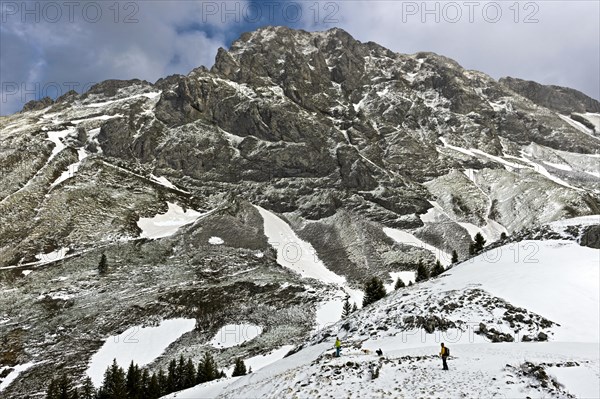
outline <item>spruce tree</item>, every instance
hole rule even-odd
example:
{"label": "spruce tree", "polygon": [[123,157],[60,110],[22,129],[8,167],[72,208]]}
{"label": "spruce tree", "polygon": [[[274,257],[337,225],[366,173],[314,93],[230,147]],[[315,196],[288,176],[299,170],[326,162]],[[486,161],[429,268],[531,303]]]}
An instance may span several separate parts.
{"label": "spruce tree", "polygon": [[349,299],[347,296],[346,298],[343,305],[342,318],[347,318],[352,312],[352,307],[350,304]]}
{"label": "spruce tree", "polygon": [[98,270],[99,274],[103,275],[107,273],[108,269],[106,254],[105,256],[104,252],[101,256],[98,266]]}
{"label": "spruce tree", "polygon": [[58,380],[57,391],[58,394],[57,399],[71,399],[72,397],[73,391],[72,384],[70,380],[66,375],[62,375]]}
{"label": "spruce tree", "polygon": [[396,281],[394,289],[397,290],[405,287],[405,283],[403,281],[399,276]]}
{"label": "spruce tree", "polygon": [[452,250],[452,256],[451,263],[453,264],[458,262],[459,261],[458,254],[456,251],[457,250]]}
{"label": "spruce tree", "polygon": [[214,380],[214,379],[218,378],[219,374],[214,359],[210,353],[206,352],[203,358],[200,362],[198,368],[196,383],[202,383]]}
{"label": "spruce tree", "polygon": [[193,363],[192,359],[188,358],[188,360],[185,366],[184,375],[183,382],[184,380],[184,389],[189,388],[195,385],[196,379],[196,369]]}
{"label": "spruce tree", "polygon": [[232,377],[241,376],[246,375],[247,371],[246,372],[246,367],[243,360],[241,358],[237,358],[235,364],[234,369],[232,373]]}
{"label": "spruce tree", "polygon": [[157,377],[160,396],[163,396],[167,394],[168,382],[168,378],[162,368],[160,368]]}
{"label": "spruce tree", "polygon": [[96,390],[90,377],[86,377],[81,388],[80,393],[81,391],[80,398],[81,399],[96,399]]}
{"label": "spruce tree", "polygon": [[486,241],[482,235],[482,234],[478,232],[475,236],[474,239],[474,243],[473,247],[474,253],[478,253],[482,251],[485,245]]}
{"label": "spruce tree", "polygon": [[165,387],[168,393],[171,393],[177,391],[177,383],[178,379],[177,370],[177,363],[175,359],[172,359],[169,364],[168,366],[167,373],[167,383],[166,387]]}
{"label": "spruce tree", "polygon": [[98,395],[99,399],[128,399],[128,394],[125,371],[116,363],[116,359],[114,359],[112,364],[107,369],[104,375],[104,381]]}
{"label": "spruce tree", "polygon": [[352,312],[356,312],[358,309],[357,304],[355,303],[353,303],[352,310]]}
{"label": "spruce tree", "polygon": [[177,365],[176,380],[175,379],[176,391],[181,390],[185,388],[185,373],[186,363],[184,359],[183,355],[180,355],[179,361]]}
{"label": "spruce tree", "polygon": [[131,361],[126,377],[126,382],[128,394],[129,399],[141,399],[141,373],[137,364],[135,364]]}
{"label": "spruce tree", "polygon": [[373,277],[369,280],[368,280],[364,287],[363,307],[375,302],[386,296],[386,291],[382,280],[377,277]]}
{"label": "spruce tree", "polygon": [[148,396],[149,387],[150,381],[150,375],[148,369],[144,368],[141,374],[140,384],[140,388],[141,398],[147,398]]}
{"label": "spruce tree", "polygon": [[423,281],[428,279],[429,277],[429,272],[427,268],[423,263],[422,260],[419,260],[417,268],[417,274],[415,280],[417,282]]}
{"label": "spruce tree", "polygon": [[[148,386],[148,388],[146,392],[145,397],[149,399],[157,399],[161,397],[163,393],[160,386],[159,382],[159,378],[157,374],[153,374],[150,379]],[[160,374],[161,373],[162,373],[164,377],[164,373],[161,368]]]}
{"label": "spruce tree", "polygon": [[431,276],[435,277],[441,274],[445,271],[445,269],[441,264],[439,260],[437,260],[431,272]]}

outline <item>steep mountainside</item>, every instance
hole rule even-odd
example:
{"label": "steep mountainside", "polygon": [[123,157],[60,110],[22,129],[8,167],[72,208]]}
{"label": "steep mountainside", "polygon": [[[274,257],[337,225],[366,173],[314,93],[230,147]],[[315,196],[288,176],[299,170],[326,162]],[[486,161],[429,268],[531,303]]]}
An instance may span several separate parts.
{"label": "steep mountainside", "polygon": [[[453,60],[432,53],[396,54],[374,43],[361,43],[340,29],[312,33],[271,26],[244,35],[227,50],[219,50],[212,70],[200,67],[185,75],[171,75],[153,84],[142,80],[100,82],[84,94],[70,92],[56,99],[28,103],[20,113],[0,118],[0,381],[2,394],[10,398],[43,391],[49,375],[65,371],[81,379],[91,358],[107,338],[135,326],[151,326],[171,318],[196,319],[196,328],[171,344],[149,367],[156,370],[182,351],[197,357],[211,350],[222,364],[229,365],[235,356],[250,357],[299,342],[317,326],[339,319],[344,294],[360,304],[359,286],[373,274],[391,282],[390,273],[413,271],[420,258],[430,267],[436,258],[449,265],[452,250],[467,258],[472,237],[480,231],[491,244],[504,233],[515,236],[557,220],[600,213],[600,103],[573,90],[539,85],[508,78],[498,82],[481,72],[465,70]],[[223,325],[247,322],[263,328],[260,339],[219,351],[206,344]],[[109,271],[101,276],[97,266],[103,252],[108,259]],[[285,228],[288,242],[270,234]]]}

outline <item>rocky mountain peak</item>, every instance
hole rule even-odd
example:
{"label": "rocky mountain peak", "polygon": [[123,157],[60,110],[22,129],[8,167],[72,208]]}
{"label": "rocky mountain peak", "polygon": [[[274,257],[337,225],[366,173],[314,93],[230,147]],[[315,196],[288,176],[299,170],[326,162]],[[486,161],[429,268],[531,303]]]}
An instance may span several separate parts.
{"label": "rocky mountain peak", "polygon": [[[285,345],[298,343],[312,330],[319,306],[355,293],[369,277],[377,276],[389,283],[395,273],[412,273],[420,260],[430,268],[438,260],[449,262],[452,251],[467,259],[474,236],[479,233],[496,248],[516,238],[528,238],[541,225],[561,219],[600,213],[600,117],[595,104],[574,91],[509,80],[498,82],[482,72],[465,70],[457,62],[435,53],[397,54],[375,43],[361,43],[341,29],[310,33],[282,27],[267,27],[243,35],[228,50],[220,49],[212,70],[200,66],[186,75],[171,75],[152,84],[141,80],[107,80],[81,95],[72,92],[56,101],[46,99],[31,103],[20,113],[0,118],[0,307],[0,336],[10,337],[0,349],[0,379],[15,365],[33,365],[1,394],[11,399],[46,390],[44,385],[57,370],[70,370],[80,378],[103,339],[162,318],[195,318],[197,328],[148,366],[157,370],[182,353],[216,352],[219,362],[261,354]],[[207,346],[221,326],[242,322],[264,326],[263,336],[225,351]],[[597,231],[564,225],[565,236],[597,248]],[[294,253],[296,243],[303,252],[301,266],[285,259]],[[108,260],[108,273],[98,270],[102,253]],[[288,236],[293,248],[285,247],[276,243]],[[363,325],[360,333],[370,337],[372,325]]]}

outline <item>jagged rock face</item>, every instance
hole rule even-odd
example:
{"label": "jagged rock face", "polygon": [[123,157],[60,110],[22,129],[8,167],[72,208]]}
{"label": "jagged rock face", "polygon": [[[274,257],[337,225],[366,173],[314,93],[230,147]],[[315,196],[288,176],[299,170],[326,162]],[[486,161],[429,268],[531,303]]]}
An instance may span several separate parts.
{"label": "jagged rock face", "polygon": [[[361,43],[340,29],[312,33],[270,26],[244,35],[227,50],[219,50],[213,69],[197,68],[187,76],[173,75],[153,84],[139,80],[101,82],[84,94],[69,93],[53,102],[45,100],[25,106],[24,113],[3,119],[3,178],[3,208],[30,190],[13,194],[34,177],[36,170],[47,169],[45,184],[54,178],[74,157],[60,154],[44,166],[53,145],[44,139],[48,131],[74,130],[63,139],[71,149],[83,146],[92,156],[80,166],[84,176],[105,167],[101,159],[147,176],[149,172],[166,176],[207,197],[229,191],[279,212],[293,212],[309,221],[331,216],[344,208],[358,217],[392,227],[419,228],[430,241],[439,243],[435,228],[425,226],[418,216],[426,213],[434,199],[443,208],[445,224],[453,225],[449,231],[462,232],[459,222],[484,227],[490,220],[501,224],[510,232],[560,218],[597,212],[600,187],[596,167],[600,143],[593,133],[553,112],[558,108],[524,92],[522,80],[505,79],[498,83],[483,73],[465,70],[453,60],[432,53],[396,54],[374,43]],[[579,112],[584,101],[591,105],[583,110],[593,112],[597,102],[571,90],[561,90],[560,105]],[[71,184],[56,186],[44,201],[44,188],[37,189],[34,202],[50,203]],[[23,145],[36,150],[36,156],[20,157]],[[558,88],[528,84],[537,90],[553,94]],[[20,251],[11,248],[6,262],[12,262]],[[134,218],[144,212],[132,209],[126,218]],[[457,245],[462,249],[466,244],[458,238]],[[66,232],[53,241],[64,241]]]}
{"label": "jagged rock face", "polygon": [[568,88],[556,86],[548,86],[542,85],[536,82],[508,77],[500,79],[499,83],[527,98],[537,104],[564,114],[569,114],[573,112],[585,112],[596,113],[600,112],[600,102],[595,100],[576,90]]}
{"label": "jagged rock face", "polygon": [[600,249],[600,226],[589,226],[584,230],[580,239],[580,244],[591,248]]}

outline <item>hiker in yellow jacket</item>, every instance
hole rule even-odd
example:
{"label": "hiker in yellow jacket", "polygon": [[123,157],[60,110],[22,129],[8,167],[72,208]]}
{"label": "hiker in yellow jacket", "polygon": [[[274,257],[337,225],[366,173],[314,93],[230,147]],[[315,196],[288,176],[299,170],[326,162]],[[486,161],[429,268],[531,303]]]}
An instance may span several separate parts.
{"label": "hiker in yellow jacket", "polygon": [[336,337],[335,346],[336,353],[336,357],[338,357],[340,356],[341,346],[341,342],[338,337]]}
{"label": "hiker in yellow jacket", "polygon": [[448,370],[447,359],[449,355],[449,351],[448,348],[445,347],[444,343],[441,343],[441,350],[439,355],[441,356],[443,365],[443,370]]}

